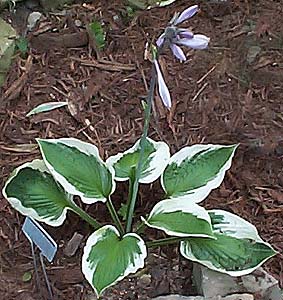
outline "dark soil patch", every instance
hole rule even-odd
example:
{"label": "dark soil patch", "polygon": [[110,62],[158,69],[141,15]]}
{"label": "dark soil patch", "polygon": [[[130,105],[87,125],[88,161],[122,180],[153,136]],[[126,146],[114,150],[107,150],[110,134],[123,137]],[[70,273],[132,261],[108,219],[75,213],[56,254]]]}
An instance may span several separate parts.
{"label": "dark soil patch", "polygon": [[[27,59],[17,56],[0,94],[0,162],[1,186],[14,168],[39,156],[39,150],[34,146],[36,137],[48,138],[75,137],[96,144],[103,158],[126,149],[133,144],[140,135],[143,126],[141,100],[145,99],[151,64],[143,59],[145,43],[157,37],[174,12],[196,3],[201,4],[202,12],[186,25],[194,30],[212,37],[209,49],[204,51],[187,51],[188,61],[184,64],[177,63],[168,51],[162,58],[162,64],[174,103],[171,113],[166,112],[157,96],[155,100],[154,117],[151,123],[150,137],[168,142],[173,153],[185,146],[197,143],[218,143],[231,144],[240,143],[233,165],[220,188],[212,193],[205,202],[205,207],[222,208],[238,214],[257,226],[262,237],[282,253],[283,247],[283,181],[282,162],[283,148],[282,127],[283,61],[282,57],[283,35],[282,25],[283,1],[232,1],[210,4],[206,1],[179,1],[169,7],[140,12],[132,19],[124,18],[125,10],[121,0],[98,2],[84,6],[74,5],[63,15],[50,14],[40,23],[40,27],[28,35],[31,46]],[[33,268],[28,242],[20,231],[23,220],[2,197],[0,203],[0,294],[3,299],[38,299],[34,280],[25,284],[22,279],[23,274]],[[151,281],[148,285],[140,279],[129,277],[105,294],[105,299],[147,299],[158,294],[176,293],[193,294],[190,280],[190,263],[177,259],[177,249],[171,246],[168,251],[159,252],[154,251],[145,274],[151,274]],[[81,274],[78,257],[66,258],[63,253],[64,247],[75,231],[82,233],[86,238],[90,231],[88,227],[71,213],[63,227],[48,229],[60,246],[55,262],[47,268],[57,298],[62,299],[86,299],[90,289]],[[85,40],[86,30],[76,26],[75,20],[80,20],[83,26],[94,17],[104,21],[107,32],[107,44],[104,51],[98,52]],[[137,218],[150,210],[162,196],[159,183],[142,188],[139,197]],[[28,119],[25,114],[39,104],[52,100],[61,101],[67,100],[72,103],[71,112],[64,108]],[[265,268],[283,284],[283,265],[282,254],[278,255],[265,264]],[[117,208],[127,199],[126,185],[121,185],[112,200]],[[106,211],[103,205],[95,205],[89,209],[104,222]],[[260,47],[260,53],[252,60],[253,50],[255,46]],[[165,278],[159,284],[157,278]]]}

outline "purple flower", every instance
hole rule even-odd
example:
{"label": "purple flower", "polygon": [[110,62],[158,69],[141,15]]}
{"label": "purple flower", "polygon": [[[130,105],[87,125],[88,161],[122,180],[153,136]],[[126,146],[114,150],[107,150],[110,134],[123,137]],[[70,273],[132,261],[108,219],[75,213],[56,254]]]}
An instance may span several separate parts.
{"label": "purple flower", "polygon": [[154,63],[156,69],[158,85],[158,89],[160,97],[164,105],[169,109],[170,109],[172,104],[171,99],[171,97],[167,86],[164,80],[158,61],[155,58]]}
{"label": "purple flower", "polygon": [[190,18],[196,14],[199,9],[197,4],[186,9],[180,14],[176,15],[171,22],[171,26],[167,27],[164,33],[158,38],[156,43],[159,48],[164,43],[166,39],[170,47],[174,56],[182,62],[187,60],[184,53],[180,46],[185,46],[194,49],[206,49],[210,40],[207,36],[200,34],[193,34],[190,30],[176,27],[179,24]]}
{"label": "purple flower", "polygon": [[178,16],[176,18],[173,23],[175,25],[177,25],[181,23],[195,15],[199,10],[198,5],[194,5],[186,9]]}
{"label": "purple flower", "polygon": [[182,49],[177,45],[173,43],[172,44],[171,42],[170,47],[175,57],[181,61],[182,63],[182,61],[186,61],[186,57]]}
{"label": "purple flower", "polygon": [[178,28],[178,37],[183,38],[187,38],[189,39],[194,37],[194,34],[190,31],[188,29],[184,29]]}
{"label": "purple flower", "polygon": [[[196,34],[191,38],[185,38],[177,39],[175,42],[177,45],[191,47],[189,48],[196,49],[200,49],[198,50],[206,49],[210,40],[211,39],[206,36],[201,34]],[[175,54],[174,52],[173,52],[176,57],[178,58]]]}
{"label": "purple flower", "polygon": [[[165,30],[165,32],[157,39],[156,44],[158,48],[166,47],[169,46],[173,54],[176,58],[182,62],[186,61],[186,57],[183,51],[180,46],[185,46],[194,49],[206,49],[210,40],[207,36],[200,34],[193,34],[190,30],[182,28],[178,28],[177,25],[181,23],[195,15],[199,9],[197,4],[188,8],[181,13],[175,15],[169,24],[170,24]],[[170,109],[172,104],[170,94],[165,82],[157,59],[154,59],[154,63],[156,71],[157,76],[158,88],[159,94],[165,106]]]}
{"label": "purple flower", "polygon": [[164,33],[160,36],[159,37],[156,42],[156,44],[159,48],[163,43],[165,38],[165,34]]}

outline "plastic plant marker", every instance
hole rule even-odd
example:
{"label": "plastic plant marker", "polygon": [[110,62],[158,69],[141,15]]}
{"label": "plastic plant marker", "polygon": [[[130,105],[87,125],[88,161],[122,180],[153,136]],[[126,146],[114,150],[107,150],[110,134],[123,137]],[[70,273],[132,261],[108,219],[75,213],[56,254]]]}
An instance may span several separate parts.
{"label": "plastic plant marker", "polygon": [[44,277],[46,285],[50,298],[51,299],[53,299],[53,294],[52,290],[47,274],[43,258],[42,251],[39,255],[41,264],[42,270]]}
{"label": "plastic plant marker", "polygon": [[34,220],[26,216],[22,229],[28,240],[30,241],[36,278],[37,287],[42,298],[41,284],[40,283],[37,265],[34,245],[36,245],[40,252],[39,255],[41,266],[49,296],[49,299],[53,300],[53,295],[52,290],[46,271],[43,258],[44,257],[50,262],[52,262],[56,254],[58,248],[56,243],[48,233]]}
{"label": "plastic plant marker", "polygon": [[27,217],[23,225],[22,229],[27,238],[39,248],[43,256],[50,262],[53,260],[56,254],[57,250],[58,247],[56,243],[52,238],[36,221],[31,219],[32,218]]}
{"label": "plastic plant marker", "polygon": [[35,276],[37,289],[39,292],[42,299],[42,296],[43,298],[42,293],[40,282],[38,268],[35,249],[34,243],[30,240],[32,256],[33,258],[33,264],[35,272]]}

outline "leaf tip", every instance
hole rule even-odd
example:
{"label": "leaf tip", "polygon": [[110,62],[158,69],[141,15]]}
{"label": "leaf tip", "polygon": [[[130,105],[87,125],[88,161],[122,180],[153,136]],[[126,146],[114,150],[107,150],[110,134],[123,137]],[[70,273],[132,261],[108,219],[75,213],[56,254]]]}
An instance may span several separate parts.
{"label": "leaf tip", "polygon": [[48,140],[46,139],[41,138],[37,138],[35,139],[38,144],[40,148],[40,151],[44,145],[48,143]]}

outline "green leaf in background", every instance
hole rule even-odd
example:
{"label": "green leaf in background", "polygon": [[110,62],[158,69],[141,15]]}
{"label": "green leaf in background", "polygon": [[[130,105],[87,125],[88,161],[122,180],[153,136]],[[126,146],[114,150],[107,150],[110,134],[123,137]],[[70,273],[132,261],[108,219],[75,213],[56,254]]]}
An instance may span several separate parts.
{"label": "green leaf in background", "polygon": [[128,274],[133,273],[144,266],[144,261],[147,255],[146,247],[144,242],[137,234],[131,233],[127,234],[122,237],[120,236],[118,231],[114,226],[106,225],[93,233],[88,239],[84,251],[82,261],[82,270],[84,275],[95,291],[98,296],[108,287],[125,278]]}
{"label": "green leaf in background", "polygon": [[25,282],[29,282],[32,278],[32,273],[30,272],[25,272],[22,277],[22,281]]}
{"label": "green leaf in background", "polygon": [[113,193],[115,189],[114,172],[113,168],[110,166],[107,167],[100,157],[97,147],[91,144],[83,142],[77,139],[71,138],[63,138],[61,139],[50,139],[46,140],[42,139],[37,140],[45,163],[53,176],[63,187],[68,193],[80,196],[83,202],[90,204],[99,201],[106,202],[108,196]]}
{"label": "green leaf in background", "polygon": [[21,36],[22,37],[20,37],[15,40],[16,46],[16,47],[21,53],[21,54],[25,56],[28,51],[28,42],[26,38]]}
{"label": "green leaf in background", "polygon": [[267,243],[262,240],[258,234],[257,229],[251,224],[240,217],[228,212],[221,210],[212,210],[208,212],[211,218],[214,234],[217,240],[212,240],[201,238],[190,238],[185,241],[181,242],[180,250],[182,255],[188,259],[200,263],[213,270],[228,274],[231,276],[242,276],[252,272],[270,258],[276,254],[273,248]]}
{"label": "green leaf in background", "polygon": [[185,237],[189,237],[193,236],[198,237],[203,237],[214,238],[214,233],[213,235],[210,217],[206,210],[198,205],[189,201],[185,198],[181,199],[173,199],[165,200],[161,201],[155,205],[145,223],[149,226],[154,228],[163,230],[166,234],[174,236]]}
{"label": "green leaf in background", "polygon": [[[169,148],[167,144],[163,142],[156,142],[147,137],[142,168],[141,176],[139,182],[142,183],[150,183],[154,181],[161,175],[165,168],[169,160],[170,155]],[[137,167],[140,154],[140,140],[138,140],[134,146],[122,153],[110,157],[106,160],[107,165],[113,166],[115,170],[115,179],[118,181],[123,181],[127,180],[133,176],[133,172]]]}
{"label": "green leaf in background", "polygon": [[14,53],[15,45],[16,32],[12,26],[4,21],[1,17],[0,19],[0,87],[2,86],[5,80],[6,74],[10,66],[12,61],[12,57]]}
{"label": "green leaf in background", "polygon": [[211,190],[217,188],[222,182],[226,172],[230,167],[235,150],[237,146],[233,145],[232,146],[214,145],[208,144],[210,145],[195,145],[181,149],[181,150],[172,156],[165,170],[161,179],[161,184],[168,197],[173,197],[186,196],[188,200],[196,203],[201,201],[207,197]]}
{"label": "green leaf in background", "polygon": [[93,22],[89,24],[89,32],[94,40],[98,49],[103,49],[105,45],[105,41],[106,33],[105,33],[103,28],[100,22],[93,20]]}
{"label": "green leaf in background", "polygon": [[252,64],[256,59],[260,53],[261,53],[262,49],[261,47],[257,45],[252,45],[254,46],[250,46],[247,53],[246,59],[248,63],[248,64]]}
{"label": "green leaf in background", "polygon": [[118,212],[118,213],[122,218],[123,222],[124,221],[126,220],[127,212],[127,204],[123,203],[122,203],[120,208]]}
{"label": "green leaf in background", "polygon": [[135,13],[135,10],[130,6],[126,6],[126,12],[128,17],[130,18],[134,17]]}
{"label": "green leaf in background", "polygon": [[3,189],[3,195],[14,208],[22,214],[33,218],[38,221],[45,223],[52,226],[60,226],[64,221],[66,217],[66,211],[71,208],[74,204],[71,196],[66,194],[61,186],[55,182],[55,181],[42,160],[34,160],[33,162],[24,164],[16,169],[6,183]]}
{"label": "green leaf in background", "polygon": [[39,105],[30,111],[26,116],[29,117],[29,116],[43,112],[47,112],[67,105],[69,104],[66,102],[48,102]]}

